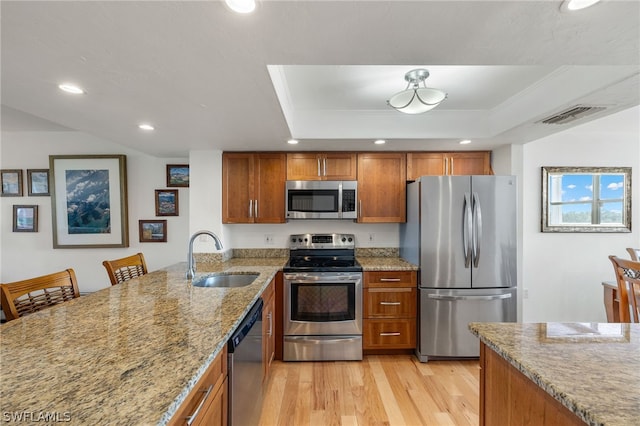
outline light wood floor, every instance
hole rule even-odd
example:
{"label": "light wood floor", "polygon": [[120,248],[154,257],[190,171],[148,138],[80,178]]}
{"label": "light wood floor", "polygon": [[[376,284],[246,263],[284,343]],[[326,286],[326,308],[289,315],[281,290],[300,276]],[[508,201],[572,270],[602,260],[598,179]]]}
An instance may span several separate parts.
{"label": "light wood floor", "polygon": [[478,425],[479,399],[479,361],[432,361],[422,364],[412,355],[385,355],[381,356],[365,356],[364,361],[316,362],[286,362],[274,361],[270,380],[264,401],[260,426],[284,425],[289,426],[372,426],[377,425],[400,426]]}

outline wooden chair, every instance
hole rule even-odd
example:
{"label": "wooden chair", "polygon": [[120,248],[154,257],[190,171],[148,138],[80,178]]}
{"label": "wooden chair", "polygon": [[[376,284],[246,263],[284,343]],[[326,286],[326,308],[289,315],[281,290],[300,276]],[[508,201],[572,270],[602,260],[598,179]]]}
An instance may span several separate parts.
{"label": "wooden chair", "polygon": [[147,268],[143,253],[137,253],[137,254],[114,260],[107,260],[103,261],[103,265],[107,271],[111,284],[113,285],[147,274]]}
{"label": "wooden chair", "polygon": [[640,261],[640,249],[628,248],[626,250],[630,255],[632,260],[636,261]]}
{"label": "wooden chair", "polygon": [[640,303],[640,262],[619,258],[615,256],[608,256],[614,266],[618,288],[619,309],[620,315],[620,322],[628,323],[631,322],[640,323],[640,313],[639,309]]}
{"label": "wooden chair", "polygon": [[67,269],[63,271],[20,281],[0,284],[0,302],[7,321],[13,320],[23,316],[72,299],[80,296],[75,273],[73,269]]}

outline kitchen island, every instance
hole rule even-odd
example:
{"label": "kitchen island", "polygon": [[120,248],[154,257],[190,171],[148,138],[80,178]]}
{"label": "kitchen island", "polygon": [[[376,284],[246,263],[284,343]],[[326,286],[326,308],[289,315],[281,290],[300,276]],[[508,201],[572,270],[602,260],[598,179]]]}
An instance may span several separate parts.
{"label": "kitchen island", "polygon": [[208,367],[225,346],[230,335],[287,260],[283,258],[250,259],[244,258],[215,263],[198,263],[196,277],[214,272],[259,273],[258,278],[250,285],[240,288],[200,288],[191,286],[185,277],[186,261],[21,318],[0,326],[0,381],[0,409],[3,423],[19,418],[28,419],[49,418],[80,425],[116,424],[121,425],[163,425],[168,422]]}
{"label": "kitchen island", "polygon": [[527,424],[534,425],[554,424],[561,425],[576,424],[630,426],[640,424],[640,324],[558,323],[471,323],[469,329],[481,340],[481,406],[480,425],[494,426]]}

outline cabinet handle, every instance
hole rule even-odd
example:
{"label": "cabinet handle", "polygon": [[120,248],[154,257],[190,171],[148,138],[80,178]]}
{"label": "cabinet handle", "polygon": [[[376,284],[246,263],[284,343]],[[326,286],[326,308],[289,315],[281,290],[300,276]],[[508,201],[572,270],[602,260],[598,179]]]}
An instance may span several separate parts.
{"label": "cabinet handle", "polygon": [[323,176],[326,176],[326,159],[327,158],[323,159]]}
{"label": "cabinet handle", "polygon": [[453,175],[454,175],[454,158],[450,158],[450,174]]}
{"label": "cabinet handle", "polygon": [[258,218],[258,201],[256,198],[255,202],[254,207],[255,205],[255,218]]}
{"label": "cabinet handle", "polygon": [[399,282],[402,280],[399,278],[380,278],[380,281],[383,282]]}
{"label": "cabinet handle", "polygon": [[213,388],[213,384],[212,384],[205,390],[200,391],[204,394],[199,404],[193,413],[185,418],[187,425],[190,425],[196,420],[200,410],[201,410],[204,404],[211,392]]}
{"label": "cabinet handle", "polygon": [[447,173],[448,169],[448,158],[446,157],[444,158],[443,167],[443,175],[447,176],[445,175],[449,174]]}
{"label": "cabinet handle", "polygon": [[379,333],[380,336],[399,336],[402,334],[399,332],[382,332],[384,333]]}
{"label": "cabinet handle", "polygon": [[321,169],[320,162],[320,158],[317,158],[317,176],[321,176]]}
{"label": "cabinet handle", "polygon": [[381,305],[401,305],[401,302],[388,302],[382,301],[378,303]]}
{"label": "cabinet handle", "polygon": [[248,213],[249,218],[252,218],[253,216],[253,200],[250,200],[249,204],[249,208]]}
{"label": "cabinet handle", "polygon": [[360,199],[358,202],[358,218],[362,217],[362,202]]}

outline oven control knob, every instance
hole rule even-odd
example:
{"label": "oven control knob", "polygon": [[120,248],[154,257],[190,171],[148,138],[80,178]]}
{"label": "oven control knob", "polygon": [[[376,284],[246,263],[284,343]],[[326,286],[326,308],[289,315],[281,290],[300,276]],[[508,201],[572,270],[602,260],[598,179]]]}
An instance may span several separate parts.
{"label": "oven control knob", "polygon": [[344,237],[343,236],[341,240],[343,243],[346,242],[346,238]]}
{"label": "oven control knob", "polygon": [[350,236],[348,239],[349,242],[352,242],[353,240],[352,236],[351,238]]}
{"label": "oven control knob", "polygon": [[296,241],[296,238],[292,238],[291,241],[293,243],[297,242]]}
{"label": "oven control knob", "polygon": [[302,238],[298,238],[298,242],[302,242]]}

